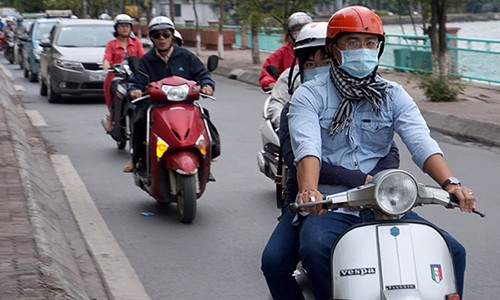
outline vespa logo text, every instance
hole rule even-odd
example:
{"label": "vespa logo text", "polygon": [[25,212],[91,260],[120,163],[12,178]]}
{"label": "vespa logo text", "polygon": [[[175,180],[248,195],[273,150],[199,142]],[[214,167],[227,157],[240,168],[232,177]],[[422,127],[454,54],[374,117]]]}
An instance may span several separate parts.
{"label": "vespa logo text", "polygon": [[375,268],[358,268],[356,269],[350,269],[340,270],[340,275],[341,277],[346,276],[355,276],[372,275],[376,273],[376,272]]}

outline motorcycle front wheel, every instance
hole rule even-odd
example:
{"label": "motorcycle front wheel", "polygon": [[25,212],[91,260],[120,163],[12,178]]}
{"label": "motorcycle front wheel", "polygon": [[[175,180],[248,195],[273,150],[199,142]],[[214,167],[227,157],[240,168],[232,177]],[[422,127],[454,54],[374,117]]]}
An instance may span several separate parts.
{"label": "motorcycle front wheel", "polygon": [[181,222],[186,224],[190,223],[194,220],[196,213],[197,204],[196,189],[196,179],[194,174],[192,175],[178,175],[178,182],[181,188],[177,196],[177,210],[181,218]]}

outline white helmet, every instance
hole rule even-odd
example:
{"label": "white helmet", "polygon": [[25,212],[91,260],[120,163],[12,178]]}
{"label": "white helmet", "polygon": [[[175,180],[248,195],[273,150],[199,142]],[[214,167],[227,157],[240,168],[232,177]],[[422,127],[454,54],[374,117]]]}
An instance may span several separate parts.
{"label": "white helmet", "polygon": [[294,47],[294,52],[296,53],[302,49],[313,47],[324,46],[326,38],[327,32],[328,22],[314,22],[305,25],[300,31],[295,42]]}
{"label": "white helmet", "polygon": [[150,22],[148,26],[148,33],[150,37],[152,33],[152,32],[157,31],[163,29],[168,29],[172,31],[173,32],[175,31],[175,27],[174,24],[170,18],[163,16],[157,16],[159,17],[154,17]]}
{"label": "white helmet", "polygon": [[129,15],[125,14],[118,14],[114,19],[114,23],[115,29],[118,24],[128,24],[132,25],[133,21],[131,17]]}
{"label": "white helmet", "polygon": [[176,30],[174,30],[174,36],[178,45],[180,46],[184,43],[182,35]]}
{"label": "white helmet", "polygon": [[313,22],[312,18],[307,14],[303,12],[296,12],[289,16],[289,17],[287,21],[287,28],[289,32],[290,33],[300,27],[306,24]]}

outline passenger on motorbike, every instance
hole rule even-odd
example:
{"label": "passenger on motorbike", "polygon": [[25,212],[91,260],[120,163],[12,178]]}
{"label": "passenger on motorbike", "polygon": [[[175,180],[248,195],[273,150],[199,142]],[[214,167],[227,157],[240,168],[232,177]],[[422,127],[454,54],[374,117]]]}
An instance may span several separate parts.
{"label": "passenger on motorbike", "polygon": [[286,26],[285,44],[272,53],[264,62],[259,79],[259,83],[263,91],[267,91],[272,90],[276,82],[276,78],[269,74],[266,68],[269,65],[275,65],[278,69],[278,74],[282,73],[286,68],[290,67],[294,60],[294,54],[293,47],[298,34],[300,30],[304,25],[313,22],[312,18],[304,12],[296,12],[289,16]]}
{"label": "passenger on motorbike", "polygon": [[[130,56],[142,57],[145,53],[140,39],[133,36],[132,31],[132,18],[125,14],[118,14],[114,20],[114,33],[115,38],[107,43],[103,60],[103,70],[108,71],[113,65],[122,63]],[[113,96],[112,82],[115,75],[113,72],[108,72],[103,85],[105,100],[109,113],[113,108],[112,102]],[[109,134],[112,129],[112,121],[109,114],[102,120],[102,124],[107,134]]]}
{"label": "passenger on motorbike", "polygon": [[[152,19],[149,24],[149,36],[153,43],[154,47],[150,50],[141,58],[139,66],[139,71],[134,73],[130,81],[129,88],[129,95],[133,100],[142,96],[142,92],[149,82],[154,82],[169,76],[178,76],[190,80],[196,81],[201,87],[201,93],[208,95],[213,95],[215,84],[204,64],[195,55],[185,48],[178,47],[174,40],[175,25],[168,17],[160,16]],[[136,105],[134,113],[132,147],[132,158],[126,163],[123,172],[132,172],[137,165],[145,155],[144,142],[146,138],[146,115],[149,104],[146,102],[141,102]]]}
{"label": "passenger on motorbike", "polygon": [[[301,83],[310,79],[316,74],[327,71],[332,59],[327,54],[325,50],[324,43],[326,35],[326,30],[327,22],[314,22],[304,25],[297,36],[294,46],[294,58],[290,67],[283,71],[277,80],[275,85],[270,95],[270,99],[267,111],[269,117],[275,129],[280,128],[280,116],[284,105],[289,102],[292,93]],[[304,75],[299,77],[299,73]],[[294,64],[298,61],[298,65]]]}
{"label": "passenger on motorbike", "polygon": [[[351,169],[364,171],[372,168],[382,156],[388,153],[394,133],[398,133],[407,147],[415,163],[444,189],[459,198],[461,211],[470,213],[475,207],[475,197],[471,189],[460,185],[460,181],[454,177],[443,157],[443,153],[436,141],[430,136],[430,132],[416,104],[400,85],[383,79],[377,73],[379,58],[383,51],[385,39],[382,21],[374,12],[363,6],[351,6],[338,11],[330,19],[327,32],[326,49],[334,61],[328,73],[319,76],[297,88],[290,102],[289,121],[291,142],[295,158],[299,191],[297,203],[306,203],[321,199],[323,195],[347,190],[346,185],[320,185],[320,167],[323,162],[330,162]],[[311,282],[316,299],[329,299],[331,290],[329,260],[331,248],[341,232],[353,225],[374,218],[371,210],[358,211],[340,210],[328,211],[318,205],[305,210],[309,215],[298,214],[299,238],[277,246],[285,253],[292,246],[300,250],[300,258]],[[465,264],[465,248],[448,233],[441,230],[451,249],[458,293],[463,294]],[[427,222],[411,210],[402,218]],[[288,273],[295,260],[281,266],[284,275]],[[282,299],[294,299],[294,295],[286,296]]]}

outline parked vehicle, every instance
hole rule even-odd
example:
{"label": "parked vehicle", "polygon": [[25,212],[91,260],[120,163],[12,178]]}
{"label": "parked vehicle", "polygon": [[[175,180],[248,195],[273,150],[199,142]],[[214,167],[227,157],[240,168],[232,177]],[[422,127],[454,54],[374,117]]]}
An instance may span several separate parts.
{"label": "parked vehicle", "polygon": [[[195,217],[197,209],[197,199],[201,197],[209,180],[211,161],[211,138],[203,108],[197,101],[201,98],[215,98],[200,93],[200,87],[196,82],[175,76],[170,76],[159,81],[151,83],[146,87],[145,96],[134,100],[131,102],[147,101],[153,104],[148,110],[147,114],[146,135],[146,156],[140,167],[134,169],[135,184],[145,191],[160,203],[177,202],[177,209],[182,223],[191,223]],[[218,56],[210,56],[208,63],[208,70],[213,71],[217,66]],[[129,62],[135,72],[136,61],[131,57]]]}
{"label": "parked vehicle", "polygon": [[48,39],[51,30],[58,21],[58,19],[36,19],[29,28],[27,36],[22,38],[23,42],[21,63],[25,78],[28,78],[30,82],[36,82],[38,79],[40,64],[40,57],[43,49],[39,42],[43,39]]}
{"label": "parked vehicle", "polygon": [[[411,174],[402,170],[385,170],[374,176],[371,182],[366,185],[343,192],[327,196],[323,200],[300,205],[294,203],[291,207],[296,210],[308,206],[320,204],[329,209],[335,209],[343,207],[350,209],[373,209],[377,220],[356,225],[344,231],[332,247],[331,260],[332,299],[372,300],[393,299],[438,299],[459,300],[455,282],[451,252],[445,239],[437,228],[427,223],[400,219],[401,216],[416,206],[429,205],[440,205],[448,208],[457,207],[457,199],[439,187],[426,186],[417,182]],[[304,292],[306,299],[312,299],[306,272],[300,268],[295,273],[295,277]],[[473,211],[483,217],[482,213]]]}
{"label": "parked vehicle", "polygon": [[126,60],[123,63],[112,67],[110,71],[115,74],[112,85],[115,89],[113,96],[113,108],[110,115],[112,122],[112,129],[110,134],[117,144],[117,148],[121,150],[125,148],[127,141],[130,140],[131,130],[131,119],[133,107],[128,98],[127,91],[128,80],[132,74],[132,72]]}
{"label": "parked vehicle", "polygon": [[40,93],[43,97],[47,94],[49,103],[61,102],[63,95],[88,95],[103,96],[103,84],[106,74],[102,69],[102,60],[107,42],[112,39],[114,21],[90,19],[59,19],[51,31],[49,39],[43,39],[40,44],[43,48],[40,63],[39,79],[40,83]]}

